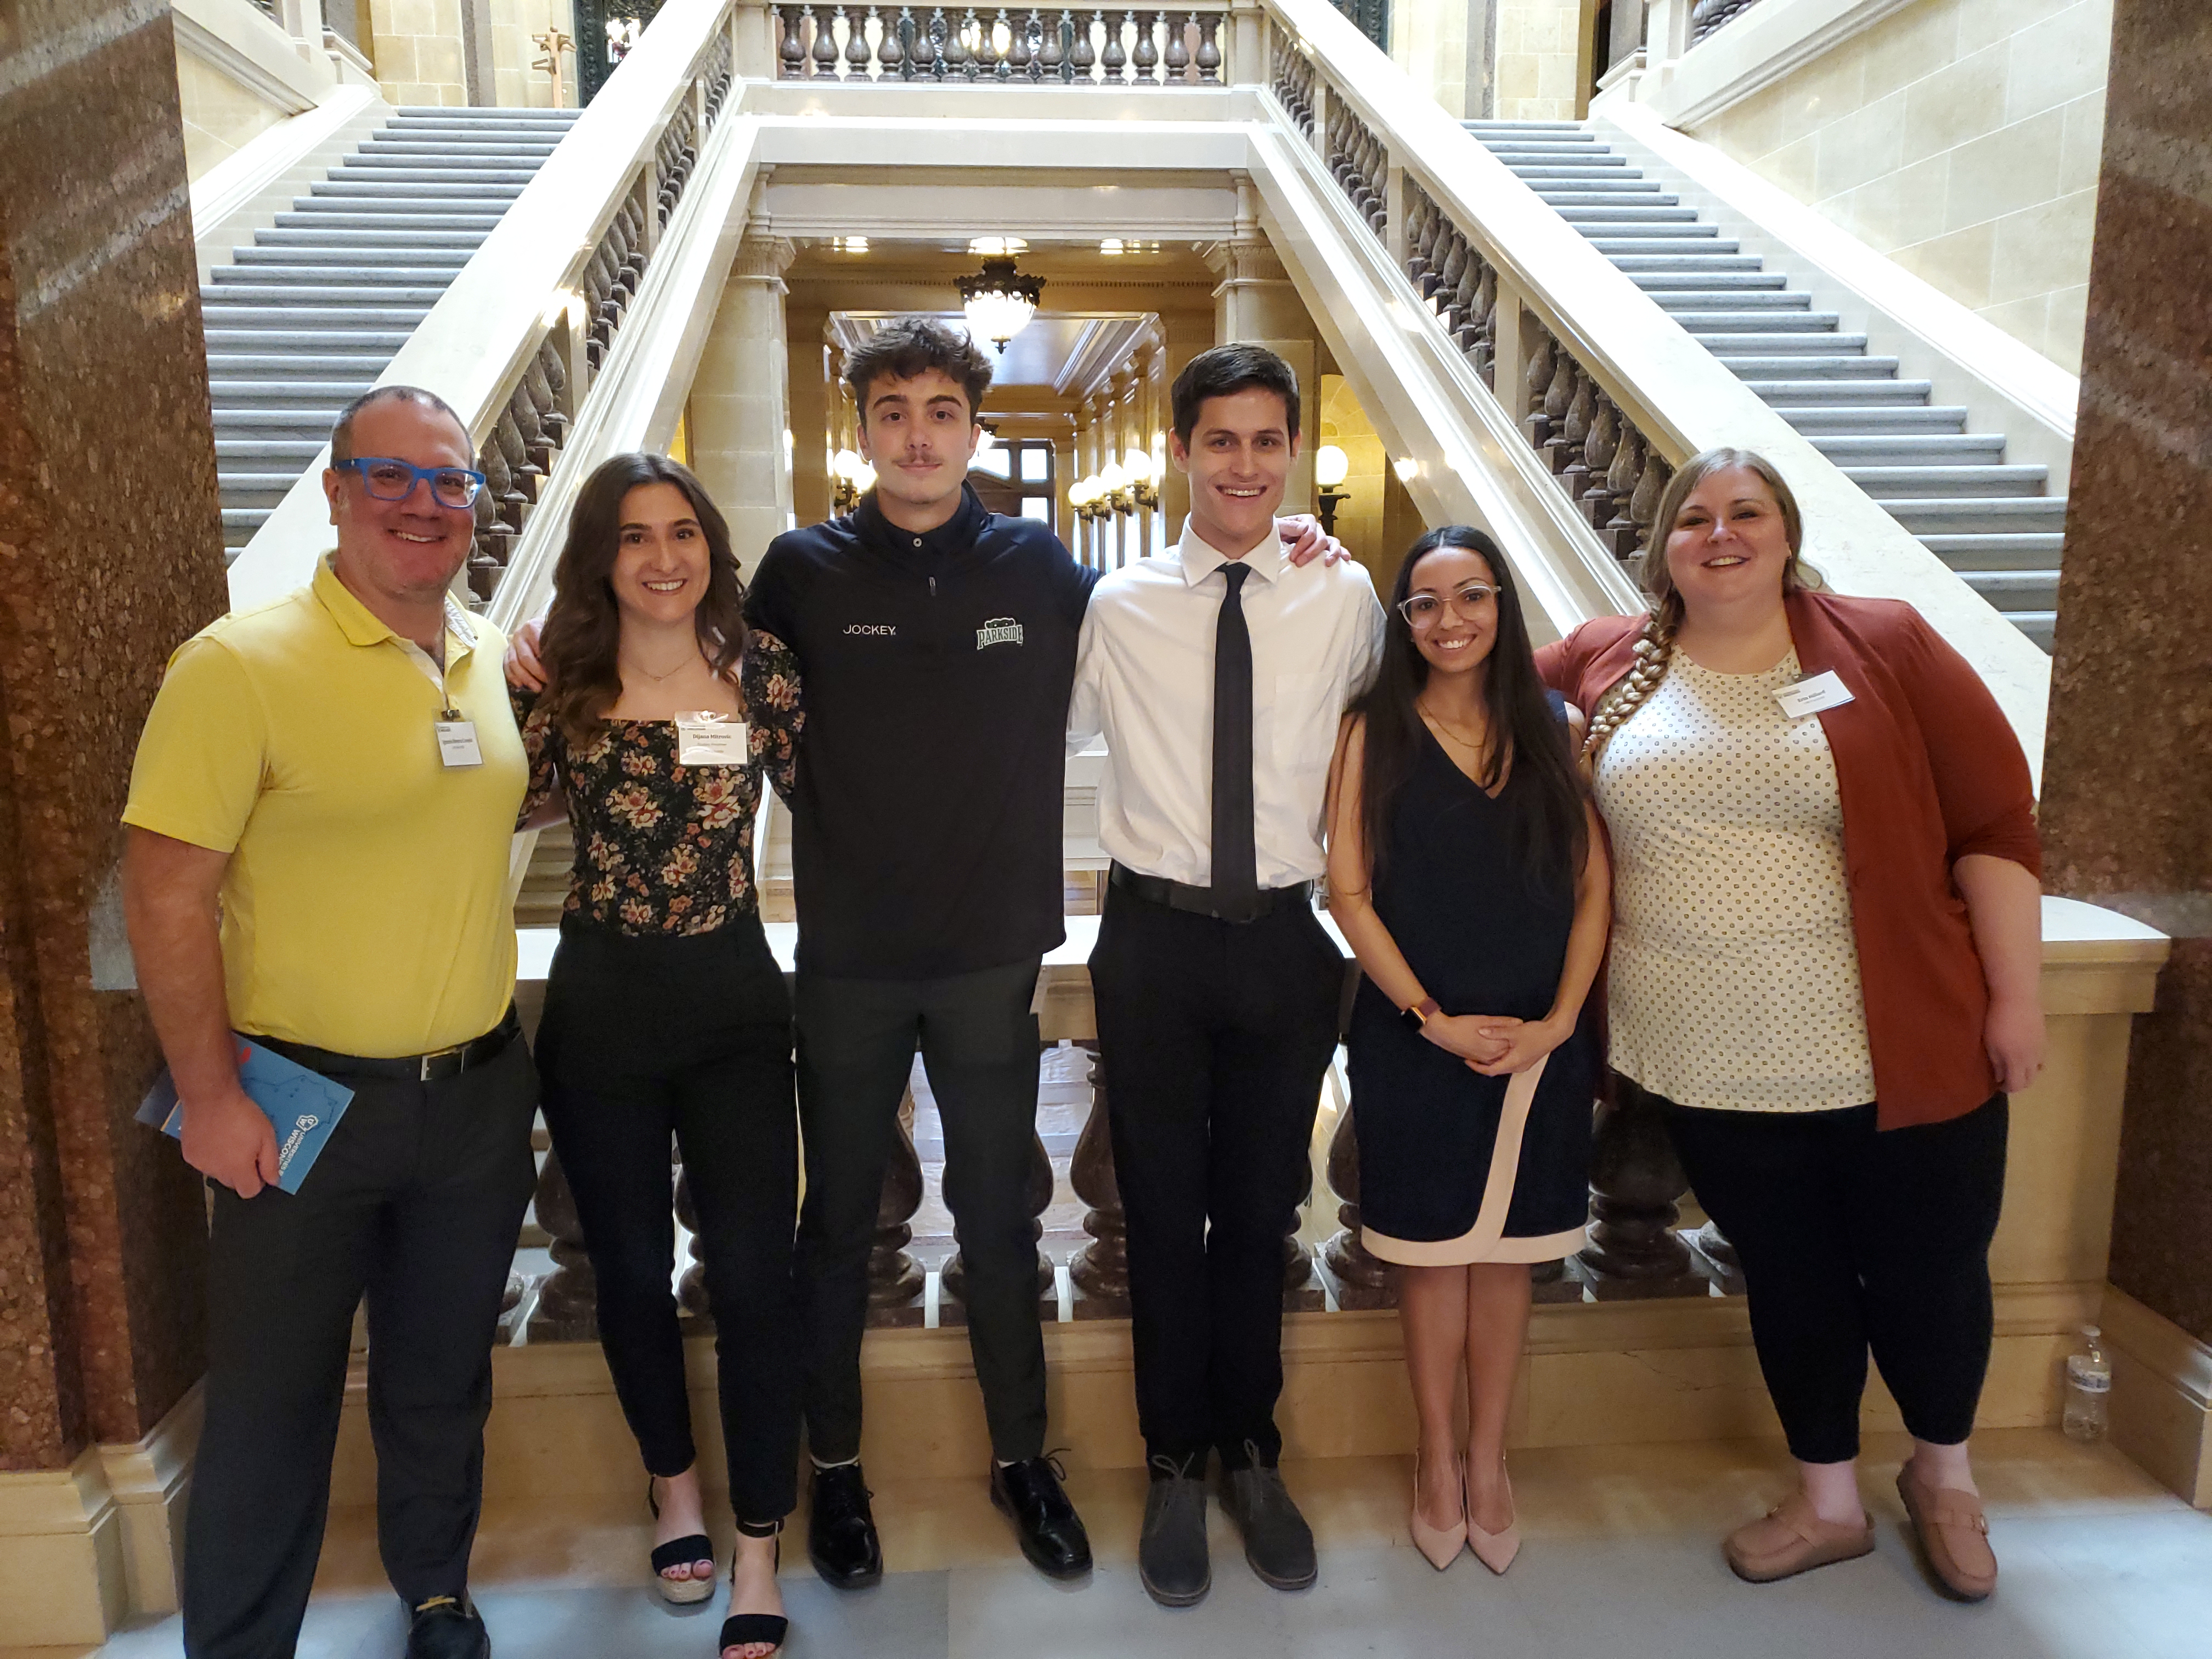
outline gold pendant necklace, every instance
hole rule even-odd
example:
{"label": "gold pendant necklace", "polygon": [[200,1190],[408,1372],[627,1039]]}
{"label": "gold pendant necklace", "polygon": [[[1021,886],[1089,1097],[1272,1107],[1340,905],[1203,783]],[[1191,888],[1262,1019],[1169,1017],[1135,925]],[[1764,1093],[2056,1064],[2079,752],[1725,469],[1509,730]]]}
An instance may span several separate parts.
{"label": "gold pendant necklace", "polygon": [[694,655],[685,658],[665,672],[656,673],[640,664],[621,664],[625,670],[634,666],[636,671],[655,684],[662,684],[689,665],[704,653],[696,653],[696,647]]}

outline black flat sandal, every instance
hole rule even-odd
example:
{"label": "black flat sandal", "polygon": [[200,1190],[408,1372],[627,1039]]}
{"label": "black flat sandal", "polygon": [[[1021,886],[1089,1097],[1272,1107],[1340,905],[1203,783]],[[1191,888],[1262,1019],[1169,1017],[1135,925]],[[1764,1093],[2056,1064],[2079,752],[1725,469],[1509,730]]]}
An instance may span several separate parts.
{"label": "black flat sandal", "polygon": [[[721,1626],[717,1650],[717,1656],[733,1647],[762,1644],[780,1650],[788,1634],[788,1620],[785,1614],[735,1613],[726,1616]],[[775,1569],[780,1572],[781,1523],[778,1521],[772,1534],[764,1534],[751,1530],[741,1522],[738,1529],[747,1536],[775,1536]],[[734,1589],[736,1568],[734,1550],[731,1578]]]}
{"label": "black flat sandal", "polygon": [[[668,1568],[690,1565],[701,1560],[714,1561],[712,1540],[702,1533],[683,1536],[653,1547],[649,1559],[654,1582],[663,1600],[676,1606],[696,1605],[714,1595],[714,1574],[703,1578],[690,1577],[677,1581],[665,1576]],[[653,1483],[657,1477],[648,1476],[647,1506],[656,1520],[659,1513]]]}

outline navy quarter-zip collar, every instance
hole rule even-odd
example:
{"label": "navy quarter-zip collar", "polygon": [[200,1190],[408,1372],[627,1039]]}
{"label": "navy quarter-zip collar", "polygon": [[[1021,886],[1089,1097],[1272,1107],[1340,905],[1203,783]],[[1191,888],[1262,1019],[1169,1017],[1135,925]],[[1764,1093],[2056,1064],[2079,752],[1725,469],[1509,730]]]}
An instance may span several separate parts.
{"label": "navy quarter-zip collar", "polygon": [[961,505],[951,519],[933,530],[917,534],[894,525],[883,514],[872,489],[860,501],[851,515],[856,532],[866,544],[909,566],[919,563],[922,574],[933,574],[949,562],[971,551],[988,525],[991,514],[969,483],[963,483]]}

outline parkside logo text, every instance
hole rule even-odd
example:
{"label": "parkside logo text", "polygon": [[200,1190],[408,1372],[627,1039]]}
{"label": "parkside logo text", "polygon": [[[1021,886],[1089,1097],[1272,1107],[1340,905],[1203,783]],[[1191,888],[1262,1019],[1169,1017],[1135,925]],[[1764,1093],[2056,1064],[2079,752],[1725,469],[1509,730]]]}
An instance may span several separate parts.
{"label": "parkside logo text", "polygon": [[1003,617],[991,620],[977,630],[977,647],[979,651],[996,644],[1020,645],[1024,639],[1024,631],[1021,624],[1013,617]]}

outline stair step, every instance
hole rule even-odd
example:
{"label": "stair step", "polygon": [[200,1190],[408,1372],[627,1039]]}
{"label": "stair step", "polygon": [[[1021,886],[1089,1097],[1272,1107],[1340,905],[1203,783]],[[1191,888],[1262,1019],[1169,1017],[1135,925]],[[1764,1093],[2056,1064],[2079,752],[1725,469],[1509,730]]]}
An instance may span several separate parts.
{"label": "stair step", "polygon": [[1919,535],[1918,539],[1955,570],[1974,570],[2056,568],[2061,564],[2064,538],[2062,532],[2023,532],[2014,533],[1941,533]]}
{"label": "stair step", "polygon": [[332,284],[326,281],[322,283],[263,284],[238,282],[205,286],[200,291],[204,306],[246,304],[261,306],[313,307],[400,307],[424,312],[447,292],[447,283],[409,287],[380,284]]}
{"label": "stair step", "polygon": [[[303,357],[316,358],[332,356],[331,333],[323,330],[238,329],[210,328],[204,331],[211,357],[217,354],[265,356],[297,353]],[[347,333],[342,343],[362,354],[380,351],[386,361],[404,345],[413,330]]]}
{"label": "stair step", "polygon": [[[433,287],[441,292],[466,262],[465,256],[452,256],[449,263],[414,264],[385,262],[382,250],[376,252],[377,262],[348,265],[342,260],[306,259],[296,264],[259,257],[248,262],[244,256],[271,252],[243,248],[236,252],[240,263],[217,268],[210,274],[215,284],[329,286],[337,282],[382,290],[398,288]],[[427,258],[442,261],[448,257],[439,253]]]}
{"label": "stair step", "polygon": [[221,471],[218,476],[222,497],[225,502],[242,507],[274,508],[297,480],[300,469],[295,468],[284,472],[257,472],[243,471]]}
{"label": "stair step", "polygon": [[1555,194],[1595,198],[1600,201],[1649,197],[1661,192],[1659,182],[1638,178],[1565,177],[1550,180],[1540,174],[1529,182],[1547,202],[1553,201]]}
{"label": "stair step", "polygon": [[320,451],[325,440],[286,440],[270,438],[229,440],[218,437],[215,445],[219,470],[226,464],[240,466],[257,464],[271,470],[289,465],[295,477],[311,463]]}
{"label": "stair step", "polygon": [[1692,273],[1663,272],[1635,274],[1636,286],[1650,295],[1731,292],[1785,289],[1789,279],[1786,273],[1753,270]]}
{"label": "stair step", "polygon": [[319,380],[210,380],[210,401],[219,416],[225,410],[312,408],[337,410],[374,384],[374,372],[365,371],[357,377]]}
{"label": "stair step", "polygon": [[404,252],[419,249],[471,251],[481,246],[486,232],[395,231],[391,232],[272,228],[257,232],[255,246],[281,248],[355,248]]}
{"label": "stair step", "polygon": [[1746,381],[1774,380],[1787,376],[1796,379],[1857,380],[1887,380],[1896,375],[1899,362],[1896,357],[1845,355],[1827,356],[1782,355],[1735,356],[1743,342],[1729,341],[1728,352],[1714,354],[1722,364]]}
{"label": "stair step", "polygon": [[1929,534],[2063,533],[2068,498],[2048,495],[1984,497],[1929,495],[1913,499],[1877,494],[1875,502],[1916,537]]}
{"label": "stair step", "polygon": [[2017,628],[2033,642],[2047,653],[2054,649],[2056,611],[2052,611],[2033,612],[2004,612],[2005,618]]}
{"label": "stair step", "polygon": [[398,137],[384,132],[370,136],[355,154],[516,158],[541,161],[556,148],[562,137],[551,135],[540,137],[518,134],[446,135],[402,131]]}
{"label": "stair step", "polygon": [[1695,243],[1719,241],[1717,227],[1676,222],[1580,224],[1571,218],[1568,220],[1595,244],[1619,243],[1626,245],[1622,251],[1637,252],[1643,245],[1652,241]]}
{"label": "stair step", "polygon": [[1841,435],[1866,433],[1963,433],[1968,411],[1965,406],[1826,406],[1817,404],[1800,406],[1776,405],[1773,411],[1805,435]]}
{"label": "stair step", "polygon": [[500,212],[459,213],[442,211],[350,211],[341,209],[325,210],[312,208],[279,213],[275,218],[275,228],[287,229],[314,228],[376,231],[431,230],[466,232],[481,236],[489,232],[503,216]]}
{"label": "stair step", "polygon": [[1638,204],[1580,208],[1564,210],[1559,216],[1576,227],[1656,224],[1673,225],[1686,228],[1698,223],[1696,209],[1686,207],[1653,207]]}
{"label": "stair step", "polygon": [[2000,611],[2017,609],[2041,611],[2055,609],[2061,572],[2053,570],[1964,571],[1959,573],[1970,587]]}
{"label": "stair step", "polygon": [[1850,337],[1838,333],[1839,316],[1834,312],[1790,311],[1775,306],[1743,311],[1684,311],[1667,307],[1676,321],[1693,336],[1727,335],[1738,337],[1772,336],[1778,338],[1801,334],[1819,336],[1824,349],[1832,349],[1836,342]]}
{"label": "stair step", "polygon": [[1662,192],[1631,198],[1622,193],[1604,193],[1583,191],[1572,188],[1558,191],[1546,190],[1538,191],[1540,200],[1556,210],[1577,208],[1598,208],[1631,204],[1642,206],[1670,208],[1680,205],[1680,197]]}
{"label": "stair step", "polygon": [[[364,375],[371,385],[390,359],[390,354],[370,349],[356,338],[345,343],[356,350],[274,354],[249,351],[210,351],[208,360],[210,380],[279,380],[294,384],[304,381],[349,380]],[[258,343],[265,337],[248,337]]]}
{"label": "stair step", "polygon": [[428,182],[361,178],[331,178],[313,182],[309,185],[309,198],[317,201],[390,202],[404,204],[428,202],[508,204],[520,196],[522,186],[495,184],[474,184],[454,181]]}
{"label": "stair step", "polygon": [[1843,465],[1844,473],[1877,501],[1919,497],[1954,498],[1966,493],[1990,496],[2027,496],[2039,494],[2048,482],[2048,469],[2041,465],[2012,465],[1942,466],[1887,465]]}
{"label": "stair step", "polygon": [[1527,180],[1558,179],[1642,180],[1642,173],[1626,169],[1621,158],[1601,155],[1582,158],[1501,158],[1516,176]]}
{"label": "stair step", "polygon": [[472,185],[526,186],[535,175],[535,169],[453,168],[449,169],[365,164],[357,157],[349,157],[341,165],[344,170],[336,176],[364,183],[375,182],[411,185]]}
{"label": "stair step", "polygon": [[[1584,232],[1597,250],[1620,264],[1620,256],[1631,256],[1640,259],[1664,256],[1729,256],[1741,253],[1741,242],[1712,235],[1703,237],[1674,235],[1618,237]],[[1754,260],[1751,268],[1759,268],[1759,262]]]}
{"label": "stair step", "polygon": [[304,435],[312,433],[319,441],[325,440],[343,406],[342,400],[320,407],[276,410],[216,407],[213,418],[217,434]]}
{"label": "stair step", "polygon": [[1708,255],[1610,255],[1615,266],[1626,273],[1658,273],[1704,274],[1732,271],[1751,272],[1759,270],[1762,262],[1759,256],[1744,254]]}
{"label": "stair step", "polygon": [[1764,379],[1745,376],[1747,387],[1771,404],[1802,410],[1816,405],[1827,409],[1895,408],[1925,404],[1934,392],[1931,380],[1889,380],[1874,383],[1865,380]]}
{"label": "stair step", "polygon": [[1838,465],[1883,465],[1934,468],[1983,467],[2002,464],[2007,441],[2003,434],[1824,434],[1810,438],[1814,447]]}
{"label": "stair step", "polygon": [[350,338],[362,334],[396,331],[402,341],[427,315],[430,307],[315,309],[305,307],[240,305],[225,303],[204,307],[204,323],[210,330],[296,331],[303,322],[311,320],[317,332]]}
{"label": "stair step", "polygon": [[1662,291],[1650,295],[1662,308],[1680,319],[1693,316],[1740,315],[1747,312],[1809,313],[1811,296],[1805,293],[1769,289],[1765,290],[1722,290]]}

